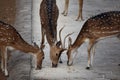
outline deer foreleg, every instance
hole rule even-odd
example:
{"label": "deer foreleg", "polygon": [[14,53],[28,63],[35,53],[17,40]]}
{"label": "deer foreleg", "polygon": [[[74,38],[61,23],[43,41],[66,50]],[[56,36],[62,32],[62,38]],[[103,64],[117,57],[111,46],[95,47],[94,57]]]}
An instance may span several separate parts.
{"label": "deer foreleg", "polygon": [[91,61],[91,65],[93,65],[93,62],[95,54],[95,50],[97,45],[96,46],[97,42],[95,42],[93,47],[92,48],[92,56]]}
{"label": "deer foreleg", "polygon": [[0,53],[1,59],[1,70],[4,71],[3,62],[4,60],[3,59],[4,57],[2,52]]}
{"label": "deer foreleg", "polygon": [[2,57],[2,66],[1,66],[4,72],[5,72],[5,76],[8,76],[7,65],[7,48],[6,47],[2,47],[1,51]]}
{"label": "deer foreleg", "polygon": [[62,14],[65,16],[67,16],[68,12],[69,0],[65,0],[65,3],[64,10]]}
{"label": "deer foreleg", "polygon": [[[91,65],[91,50],[93,47],[95,43],[95,41],[94,40],[90,40],[88,48],[88,61],[86,69],[90,69]],[[92,54],[92,56],[93,56],[93,55]]]}
{"label": "deer foreleg", "polygon": [[43,45],[45,40],[44,38],[45,34],[45,31],[43,27],[41,27],[41,31],[42,37],[41,45]]}
{"label": "deer foreleg", "polygon": [[80,17],[80,20],[83,20],[82,15],[83,1],[84,0],[78,0],[79,4],[79,9],[78,16],[76,20],[77,22],[79,19]]}

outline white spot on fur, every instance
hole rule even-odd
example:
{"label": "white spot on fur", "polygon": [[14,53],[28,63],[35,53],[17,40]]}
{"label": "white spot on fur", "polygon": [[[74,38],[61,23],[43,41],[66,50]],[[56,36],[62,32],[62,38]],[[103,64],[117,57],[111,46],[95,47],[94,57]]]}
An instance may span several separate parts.
{"label": "white spot on fur", "polygon": [[85,38],[85,42],[89,42],[89,41],[88,37],[86,40]]}

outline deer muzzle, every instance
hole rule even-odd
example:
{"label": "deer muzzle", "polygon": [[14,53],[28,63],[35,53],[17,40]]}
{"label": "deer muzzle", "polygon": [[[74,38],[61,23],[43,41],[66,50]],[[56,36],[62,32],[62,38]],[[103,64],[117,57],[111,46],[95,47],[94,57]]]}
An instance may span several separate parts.
{"label": "deer muzzle", "polygon": [[55,68],[57,67],[57,64],[52,63],[52,67]]}
{"label": "deer muzzle", "polygon": [[67,61],[67,65],[69,66],[73,65],[73,61]]}

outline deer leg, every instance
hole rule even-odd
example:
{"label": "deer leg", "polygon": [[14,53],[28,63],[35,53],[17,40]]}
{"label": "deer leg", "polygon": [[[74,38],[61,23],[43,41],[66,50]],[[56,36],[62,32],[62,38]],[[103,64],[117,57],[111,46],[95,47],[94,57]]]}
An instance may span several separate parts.
{"label": "deer leg", "polygon": [[41,43],[43,46],[45,39],[44,41],[45,31],[43,27],[41,27],[41,29],[42,39]]}
{"label": "deer leg", "polygon": [[95,50],[97,45],[96,46],[97,42],[96,41],[92,47],[92,55],[93,53],[91,60],[91,65],[93,65],[93,62],[95,54]]}
{"label": "deer leg", "polygon": [[79,9],[78,16],[76,20],[77,21],[78,21],[80,17],[81,21],[82,19],[83,21],[82,14],[83,2],[83,0],[78,0],[79,4]]}
{"label": "deer leg", "polygon": [[11,56],[11,52],[15,51],[14,50],[10,51],[12,50],[7,50],[8,59],[7,57],[8,61],[9,60]]}
{"label": "deer leg", "polygon": [[118,34],[117,37],[120,41],[120,34]]}
{"label": "deer leg", "polygon": [[64,10],[62,14],[65,16],[67,16],[68,12],[69,0],[65,0],[65,3]]}
{"label": "deer leg", "polygon": [[95,40],[94,42],[94,40],[90,40],[88,48],[88,63],[86,69],[90,69],[91,65],[91,49],[93,48]]}
{"label": "deer leg", "polygon": [[7,48],[6,47],[2,47],[1,51],[2,55],[3,65],[3,69],[5,73],[5,76],[8,76],[7,65]]}
{"label": "deer leg", "polygon": [[0,52],[0,64],[1,62],[1,58],[2,60],[1,55],[1,49]]}
{"label": "deer leg", "polygon": [[[4,73],[4,55],[1,50],[1,56],[0,54],[1,58],[1,69]],[[1,49],[2,51],[2,48]]]}

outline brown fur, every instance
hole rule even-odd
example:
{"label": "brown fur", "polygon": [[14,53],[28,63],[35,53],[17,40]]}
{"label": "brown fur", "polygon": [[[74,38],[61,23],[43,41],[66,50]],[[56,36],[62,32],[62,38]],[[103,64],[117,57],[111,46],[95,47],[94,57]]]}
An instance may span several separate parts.
{"label": "brown fur", "polygon": [[[42,59],[43,61],[42,57],[43,59],[44,55],[42,48],[40,49],[37,47],[35,47],[29,44],[25,41],[23,39],[13,26],[12,26],[1,21],[0,22],[0,44],[1,58],[1,62],[3,66],[3,72],[6,68],[7,70],[7,48],[8,50],[10,46],[11,47],[15,49],[15,50],[19,50],[24,52],[27,53],[31,53],[35,55],[36,55],[37,59],[37,68],[41,68],[42,64]],[[6,77],[8,75],[6,71],[5,73]]]}
{"label": "brown fur", "polygon": [[52,66],[55,67],[57,67],[57,65],[60,55],[61,51],[63,51],[63,48],[59,47],[62,45],[60,43],[58,46],[59,41],[57,41],[57,20],[59,15],[59,11],[57,6],[56,4],[56,0],[42,0],[41,4],[40,5],[40,14],[39,12],[40,16],[41,24],[42,40],[42,44],[44,44],[44,36],[46,35],[47,40],[50,46],[50,58],[52,62]]}
{"label": "brown fur", "polygon": [[120,34],[120,11],[110,11],[112,12],[107,12],[103,13],[91,18],[86,21],[77,37],[74,43],[69,45],[69,48],[67,52],[68,58],[68,65],[72,65],[72,61],[73,62],[71,57],[72,51],[73,51],[79,47],[84,43],[86,39],[89,39],[88,54],[88,64],[87,69],[89,69],[91,64],[91,56],[90,52],[92,48],[99,39],[108,37],[109,36],[115,36]]}

